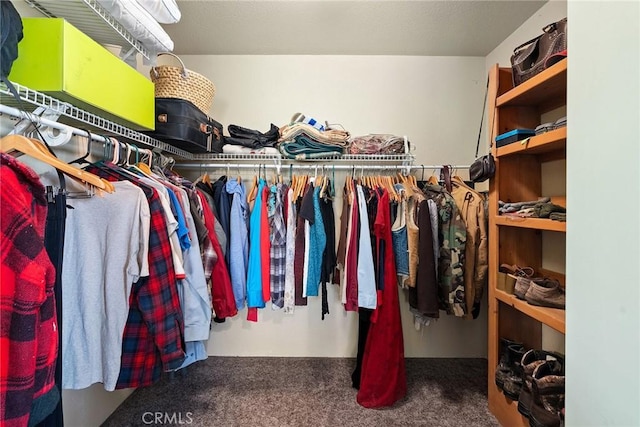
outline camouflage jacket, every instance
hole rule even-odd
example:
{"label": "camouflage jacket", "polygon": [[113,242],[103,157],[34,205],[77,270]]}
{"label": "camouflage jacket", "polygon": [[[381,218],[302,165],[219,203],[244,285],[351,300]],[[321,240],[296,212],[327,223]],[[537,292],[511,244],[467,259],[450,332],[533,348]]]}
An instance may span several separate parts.
{"label": "camouflage jacket", "polygon": [[459,317],[464,317],[467,313],[464,282],[464,263],[466,239],[466,226],[452,196],[443,186],[426,183],[423,189],[425,196],[435,201],[438,209],[438,239],[440,246],[438,264],[438,277],[440,308],[449,314],[453,314]]}

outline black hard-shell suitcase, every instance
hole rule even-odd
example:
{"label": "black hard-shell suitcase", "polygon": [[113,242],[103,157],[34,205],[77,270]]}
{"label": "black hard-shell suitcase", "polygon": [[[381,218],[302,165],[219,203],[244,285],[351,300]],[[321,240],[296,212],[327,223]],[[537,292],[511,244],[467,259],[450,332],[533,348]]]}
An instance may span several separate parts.
{"label": "black hard-shell suitcase", "polygon": [[221,153],[223,142],[223,128],[221,124],[204,114],[190,101],[174,98],[155,98],[155,131],[144,132],[154,138],[191,153],[204,153],[208,152]]}

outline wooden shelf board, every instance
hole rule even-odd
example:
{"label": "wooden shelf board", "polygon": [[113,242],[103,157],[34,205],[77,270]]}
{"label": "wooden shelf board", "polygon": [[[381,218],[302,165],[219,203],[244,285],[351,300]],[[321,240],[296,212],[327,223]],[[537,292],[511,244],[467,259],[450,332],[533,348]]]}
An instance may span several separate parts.
{"label": "wooden shelf board", "polygon": [[517,411],[517,406],[518,402],[508,398],[502,393],[500,391],[495,384],[493,378],[490,378],[489,385],[489,409],[497,419],[501,426],[510,427],[529,427],[529,421]]}
{"label": "wooden shelf board", "polygon": [[517,154],[544,154],[552,152],[565,151],[566,149],[566,141],[567,131],[566,126],[558,129],[554,130],[529,138],[527,143],[523,144],[521,140],[502,147],[497,148],[497,157],[500,157]]}
{"label": "wooden shelf board", "polygon": [[524,218],[508,216],[495,216],[495,223],[496,225],[544,230],[549,231],[562,232],[566,232],[566,222],[552,220],[544,218]]}
{"label": "wooden shelf board", "polygon": [[496,107],[513,106],[528,106],[542,104],[548,101],[560,98],[566,98],[567,60],[566,58],[530,79],[503,94],[497,98]]}
{"label": "wooden shelf board", "polygon": [[500,301],[511,306],[517,310],[564,334],[565,332],[565,310],[535,306],[517,298],[514,296],[496,288],[495,293],[495,297]]}

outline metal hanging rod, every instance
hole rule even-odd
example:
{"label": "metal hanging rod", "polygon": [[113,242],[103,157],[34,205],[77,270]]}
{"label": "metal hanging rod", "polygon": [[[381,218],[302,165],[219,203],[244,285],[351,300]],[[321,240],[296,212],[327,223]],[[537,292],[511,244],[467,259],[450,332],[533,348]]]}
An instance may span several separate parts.
{"label": "metal hanging rod", "polygon": [[[12,107],[0,103],[0,114],[6,114],[23,120],[17,124],[13,132],[20,133],[33,123],[37,125],[42,125],[60,131],[58,135],[53,135],[43,129],[40,129],[44,134],[47,144],[52,147],[62,146],[70,141],[73,136],[90,137],[92,141],[102,144],[106,143],[108,136],[97,133],[89,133],[84,130],[62,123],[47,119],[36,114],[31,113]],[[169,158],[154,150],[155,155],[159,155],[164,164],[173,163],[175,159]],[[135,149],[128,143],[124,143],[133,150]],[[24,122],[28,123],[25,127],[20,125]],[[139,150],[144,150],[144,147],[138,147]],[[147,150],[150,154],[153,150]]]}
{"label": "metal hanging rod", "polygon": [[448,166],[452,169],[469,169],[470,165],[390,165],[360,164],[356,165],[332,164],[288,164],[284,165],[275,163],[271,164],[267,163],[243,164],[235,163],[185,163],[179,162],[173,167],[176,169],[227,169],[231,170],[246,169],[257,169],[262,168],[286,170],[290,169],[297,170],[323,170],[327,171],[336,170],[352,170],[356,171],[363,170],[394,171],[429,170],[440,169],[444,166]]}
{"label": "metal hanging rod", "polygon": [[[50,127],[58,130],[69,138],[56,138],[51,140],[46,142],[51,146],[59,146],[68,142],[73,135],[88,137],[89,135],[86,131],[58,122],[41,117],[38,115],[23,111],[6,105],[0,104],[0,113],[9,115],[17,118],[31,121],[36,124]],[[92,140],[103,143],[105,139],[100,135],[91,133]]]}

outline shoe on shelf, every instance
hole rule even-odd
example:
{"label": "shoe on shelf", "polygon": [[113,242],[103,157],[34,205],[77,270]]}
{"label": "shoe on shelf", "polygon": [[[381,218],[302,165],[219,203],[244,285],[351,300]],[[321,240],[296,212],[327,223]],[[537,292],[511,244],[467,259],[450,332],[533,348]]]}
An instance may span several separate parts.
{"label": "shoe on shelf", "polygon": [[514,401],[518,400],[522,386],[522,370],[521,361],[526,351],[524,347],[512,345],[508,347],[508,356],[511,363],[511,370],[504,380],[503,389],[504,395]]}
{"label": "shoe on shelf", "polygon": [[504,338],[500,338],[499,359],[499,363],[496,369],[495,376],[495,383],[499,390],[503,391],[504,382],[507,377],[512,373],[512,366],[513,364],[510,358],[508,349],[512,346],[517,347],[524,349],[523,344]]}
{"label": "shoe on shelf", "polygon": [[559,354],[542,350],[528,350],[522,358],[521,363],[523,375],[523,385],[518,400],[518,411],[527,418],[529,418],[531,405],[533,399],[531,390],[532,386],[532,378],[534,369],[550,360],[557,360],[564,369],[564,357]]}
{"label": "shoe on shelf", "polygon": [[561,414],[562,410],[565,406],[565,380],[564,371],[559,361],[555,360],[550,360],[536,367],[532,376],[532,400],[530,412],[529,421],[531,427],[560,427],[562,420]]}
{"label": "shoe on shelf", "polygon": [[525,300],[525,296],[529,289],[532,279],[528,277],[524,277],[520,276],[522,277],[517,277],[514,288],[514,295],[521,300]]}
{"label": "shoe on shelf", "polygon": [[512,265],[504,263],[500,265],[499,271],[505,273],[510,274],[517,277],[526,277],[530,278],[534,276],[535,272],[532,267],[521,267],[514,264]]}
{"label": "shoe on shelf", "polygon": [[[543,279],[532,279],[526,292],[524,298],[529,304],[534,305],[553,308],[565,309],[565,291],[560,286],[559,281],[545,278]],[[518,285],[516,281],[516,289]]]}

